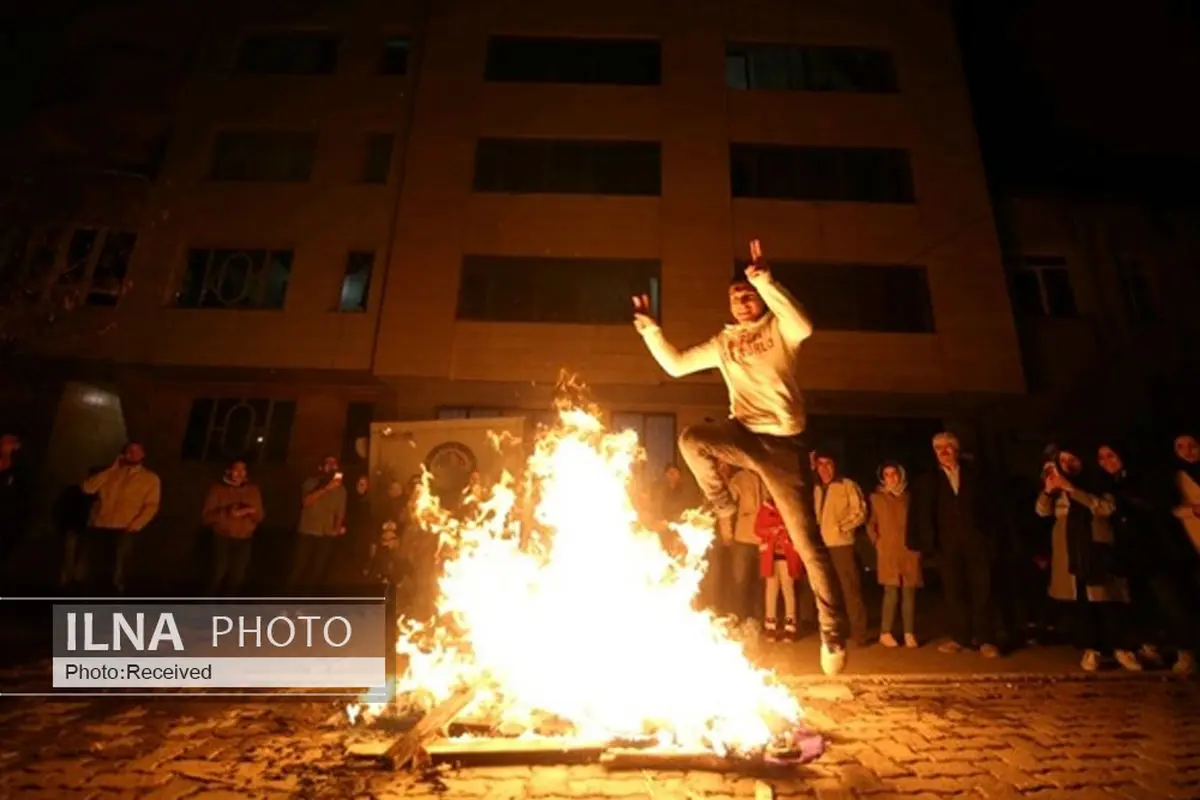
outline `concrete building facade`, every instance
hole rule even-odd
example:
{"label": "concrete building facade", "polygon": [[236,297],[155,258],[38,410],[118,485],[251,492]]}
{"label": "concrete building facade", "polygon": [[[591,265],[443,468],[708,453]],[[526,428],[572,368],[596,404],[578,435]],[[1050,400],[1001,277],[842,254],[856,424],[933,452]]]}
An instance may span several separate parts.
{"label": "concrete building facade", "polygon": [[630,325],[628,296],[650,294],[670,340],[681,346],[700,342],[726,322],[728,280],[755,237],[817,322],[799,365],[817,431],[837,442],[867,475],[887,447],[926,448],[928,433],[947,423],[969,428],[984,410],[1026,390],[996,228],[947,4],[939,2],[652,0],[563,3],[415,0],[411,2],[243,3],[217,25],[192,19],[195,47],[164,119],[167,147],[153,179],[95,181],[39,259],[72,269],[92,288],[100,277],[120,287],[112,301],[86,302],[31,339],[37,357],[71,358],[68,374],[106,387],[119,401],[129,434],[145,440],[179,520],[188,518],[216,462],[249,442],[259,475],[286,488],[274,520],[292,517],[296,476],[374,420],[546,411],[563,370],[587,383],[617,424],[641,428],[657,465],[673,458],[673,436],[688,423],[725,414],[725,392],[714,374],[673,381],[659,371]]}

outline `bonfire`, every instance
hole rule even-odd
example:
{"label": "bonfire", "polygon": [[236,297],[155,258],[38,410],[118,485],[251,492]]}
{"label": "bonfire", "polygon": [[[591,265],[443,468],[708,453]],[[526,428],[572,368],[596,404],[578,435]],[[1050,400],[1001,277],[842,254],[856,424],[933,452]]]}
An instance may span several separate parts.
{"label": "bonfire", "polygon": [[[487,728],[516,736],[544,734],[610,741],[652,740],[656,746],[752,758],[789,749],[803,714],[797,700],[774,676],[750,662],[737,628],[695,604],[714,532],[714,519],[697,510],[670,525],[672,546],[664,547],[664,536],[641,525],[630,495],[635,464],[644,457],[634,431],[608,432],[593,409],[561,407],[554,425],[540,429],[520,481],[507,474],[481,498],[450,514],[426,487],[417,504],[424,528],[439,535],[441,572],[435,620],[401,619],[397,646],[403,673],[397,676],[396,705],[361,704],[348,709],[352,721],[436,706],[470,686],[472,700],[459,717],[487,721]],[[531,504],[532,513],[522,513],[522,503]]]}

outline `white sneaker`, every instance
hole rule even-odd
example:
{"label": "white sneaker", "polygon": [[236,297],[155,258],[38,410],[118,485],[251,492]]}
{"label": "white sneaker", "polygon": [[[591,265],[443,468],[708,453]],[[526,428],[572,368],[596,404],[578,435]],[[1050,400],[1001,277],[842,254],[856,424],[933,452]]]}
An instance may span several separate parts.
{"label": "white sneaker", "polygon": [[822,670],[825,675],[831,676],[838,675],[844,670],[847,658],[845,645],[833,646],[823,642],[821,646],[820,658]]}
{"label": "white sneaker", "polygon": [[920,645],[914,634],[906,633],[904,636],[904,643],[907,648],[918,648]]}
{"label": "white sneaker", "polygon": [[1143,667],[1134,652],[1129,650],[1116,650],[1114,655],[1118,663],[1127,671],[1142,671]]}
{"label": "white sneaker", "polygon": [[1180,650],[1175,663],[1172,668],[1173,672],[1180,675],[1188,676],[1193,675],[1196,671],[1196,664],[1194,654],[1190,651]]}
{"label": "white sneaker", "polygon": [[1099,669],[1101,661],[1101,655],[1098,651],[1092,650],[1085,650],[1084,654],[1081,661],[1081,667],[1088,672],[1095,672]]}
{"label": "white sneaker", "polygon": [[886,648],[895,648],[899,646],[899,643],[891,632],[883,632],[879,638],[879,643]]}
{"label": "white sneaker", "polygon": [[1164,660],[1160,652],[1156,646],[1152,644],[1143,644],[1138,653],[1140,660],[1153,666],[1163,666]]}

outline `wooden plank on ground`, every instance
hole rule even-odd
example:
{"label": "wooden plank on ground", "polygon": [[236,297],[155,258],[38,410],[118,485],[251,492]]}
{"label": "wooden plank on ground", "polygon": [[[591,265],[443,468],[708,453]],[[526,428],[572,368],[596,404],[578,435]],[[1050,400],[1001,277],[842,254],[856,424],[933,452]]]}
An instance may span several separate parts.
{"label": "wooden plank on ground", "polygon": [[417,755],[425,744],[433,738],[468,706],[475,696],[476,689],[473,685],[460,689],[443,702],[432,709],[407,733],[395,740],[384,755],[393,769],[403,768]]}
{"label": "wooden plank on ground", "polygon": [[429,744],[424,748],[434,763],[453,763],[463,766],[500,766],[593,763],[599,760],[608,745],[608,741],[553,737],[536,737],[517,739],[490,737],[483,738],[443,739]]}

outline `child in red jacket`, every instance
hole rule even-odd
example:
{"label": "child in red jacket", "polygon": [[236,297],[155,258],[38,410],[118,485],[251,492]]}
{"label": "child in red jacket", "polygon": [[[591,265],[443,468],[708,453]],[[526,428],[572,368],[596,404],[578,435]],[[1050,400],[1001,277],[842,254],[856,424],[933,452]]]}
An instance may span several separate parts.
{"label": "child in red jacket", "polygon": [[802,562],[793,544],[773,499],[768,498],[760,507],[756,520],[755,532],[760,541],[760,573],[766,580],[766,597],[764,628],[768,639],[775,640],[779,632],[776,617],[778,594],[782,588],[786,615],[783,628],[783,639],[794,642],[797,633],[796,612],[795,580],[802,575]]}

